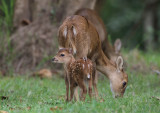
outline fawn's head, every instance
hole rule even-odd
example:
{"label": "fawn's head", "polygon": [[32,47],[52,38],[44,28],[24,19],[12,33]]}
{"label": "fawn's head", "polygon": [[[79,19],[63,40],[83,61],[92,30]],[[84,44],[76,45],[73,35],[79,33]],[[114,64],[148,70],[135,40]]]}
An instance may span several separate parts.
{"label": "fawn's head", "polygon": [[111,90],[115,98],[116,97],[122,97],[124,93],[127,86],[128,80],[128,75],[124,72],[123,67],[123,60],[121,56],[118,56],[117,60],[116,61],[116,69],[112,74],[111,72],[110,80],[110,84]]}
{"label": "fawn's head", "polygon": [[59,49],[59,50],[55,57],[53,59],[52,57],[52,62],[57,63],[65,63],[65,64],[70,62],[70,61],[73,57],[72,53],[72,49],[62,48],[63,49]]}

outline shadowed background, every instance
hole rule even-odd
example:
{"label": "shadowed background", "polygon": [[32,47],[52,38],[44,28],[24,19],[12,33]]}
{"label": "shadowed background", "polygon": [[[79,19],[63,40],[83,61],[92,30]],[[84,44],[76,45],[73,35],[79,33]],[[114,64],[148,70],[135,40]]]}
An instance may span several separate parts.
{"label": "shadowed background", "polygon": [[[122,48],[129,51],[136,48],[145,52],[150,51],[159,51],[160,35],[160,4],[159,0],[120,0],[73,0],[47,0],[43,1],[39,0],[1,0],[0,3],[0,65],[0,69],[2,74],[10,73],[23,73],[30,72],[34,71],[38,69],[45,68],[60,69],[62,65],[53,65],[50,60],[55,54],[58,49],[57,34],[58,28],[62,22],[66,17],[75,13],[78,9],[83,8],[87,8],[94,9],[100,16],[103,20],[107,29],[109,39],[112,44],[117,38],[120,38],[122,42]],[[57,70],[53,70],[54,72]]]}

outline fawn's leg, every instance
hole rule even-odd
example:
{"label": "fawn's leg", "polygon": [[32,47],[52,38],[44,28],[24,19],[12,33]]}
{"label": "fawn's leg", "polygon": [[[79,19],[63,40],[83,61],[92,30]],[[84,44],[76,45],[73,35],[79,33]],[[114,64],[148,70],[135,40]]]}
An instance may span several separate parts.
{"label": "fawn's leg", "polygon": [[77,83],[71,82],[70,87],[70,101],[72,101],[75,90],[77,86],[78,85],[74,85]]}
{"label": "fawn's leg", "polygon": [[74,97],[77,102],[79,99],[78,88],[79,87],[76,87],[74,93]]}
{"label": "fawn's leg", "polygon": [[80,88],[82,89],[81,100],[85,100],[86,95],[87,93],[87,89],[83,80],[84,79],[78,79],[78,81],[77,81]]}
{"label": "fawn's leg", "polygon": [[65,75],[66,73],[65,77],[65,81],[66,89],[66,101],[69,101],[69,83],[68,79],[67,75],[68,76],[66,71]]}

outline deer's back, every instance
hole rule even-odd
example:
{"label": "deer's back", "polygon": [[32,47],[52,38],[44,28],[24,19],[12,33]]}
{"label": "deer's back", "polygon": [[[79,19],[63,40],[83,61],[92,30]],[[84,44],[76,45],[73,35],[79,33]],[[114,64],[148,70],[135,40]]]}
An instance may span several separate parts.
{"label": "deer's back", "polygon": [[90,21],[83,17],[78,15],[73,15],[75,16],[71,16],[65,19],[62,25],[60,26],[58,36],[59,46],[65,48],[71,48],[73,49],[76,56],[76,58],[87,57],[92,58],[92,55],[93,57],[96,52],[97,54],[100,48],[101,50],[101,43],[97,32],[93,25],[92,25]]}
{"label": "deer's back", "polygon": [[85,8],[79,10],[74,14],[84,16],[87,20],[91,20],[89,21],[93,24],[97,31],[99,35],[101,41],[102,43],[105,39],[106,37],[107,39],[107,34],[105,26],[102,20],[97,13],[93,10]]}

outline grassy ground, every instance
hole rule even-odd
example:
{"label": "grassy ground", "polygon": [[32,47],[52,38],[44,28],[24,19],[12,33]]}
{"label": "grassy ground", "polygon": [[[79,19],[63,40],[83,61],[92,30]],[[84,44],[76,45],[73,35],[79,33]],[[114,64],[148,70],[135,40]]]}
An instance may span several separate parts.
{"label": "grassy ground", "polygon": [[[160,67],[160,53],[139,53],[138,51],[126,52],[128,53],[124,56],[128,64],[128,70],[127,72],[129,76],[129,81],[127,89],[125,94],[123,98],[113,99],[109,86],[109,82],[104,76],[99,79],[98,88],[100,97],[104,99],[97,101],[94,98],[91,102],[88,97],[86,102],[72,102],[66,103],[64,98],[65,96],[65,89],[64,80],[59,77],[54,76],[52,80],[46,79],[42,80],[38,78],[29,78],[25,76],[11,77],[13,76],[5,77],[0,77],[0,110],[17,113],[21,113],[26,112],[35,113],[64,112],[62,113],[75,112],[73,113],[82,112],[95,113],[99,112],[104,113],[118,112],[129,113],[131,112],[136,113],[148,112],[153,113],[160,113],[160,99],[158,100],[160,97],[160,76],[150,72],[150,65],[152,65]],[[12,22],[13,10],[8,10],[14,8],[14,1],[12,0],[9,6],[6,7],[5,0],[2,0],[2,4],[0,7],[6,17],[0,17],[0,26],[2,29],[0,32],[0,46],[1,44],[0,52],[3,57],[3,61],[9,63],[9,68],[12,67],[11,61],[13,56],[12,53],[12,48],[10,48],[10,42],[9,37],[12,26]],[[2,38],[6,36],[8,38]],[[8,32],[3,32],[6,30]]]}
{"label": "grassy ground", "polygon": [[[106,77],[102,76],[99,80],[98,84],[98,88],[100,96],[105,100],[103,101],[101,100],[97,101],[94,99],[91,101],[87,98],[86,102],[72,102],[66,103],[64,99],[65,95],[65,86],[64,81],[62,78],[55,76],[50,80],[48,79],[30,78],[22,76],[23,77],[0,77],[0,94],[1,98],[0,103],[0,110],[11,112],[20,113],[27,112],[36,113],[61,112],[65,113],[70,112],[86,112],[91,113],[102,112],[100,113],[108,112],[106,113],[115,112],[120,112],[127,113],[131,112],[136,113],[143,113],[141,112],[148,113],[146,112],[155,113],[160,113],[160,100],[157,99],[160,98],[160,76],[153,73],[148,73],[143,74],[139,72],[130,70],[128,68],[129,82],[124,98],[120,98],[116,99],[113,98],[109,87],[109,82]],[[159,54],[152,55],[148,54],[141,54],[147,63],[147,65],[153,63],[160,67],[160,61]],[[2,101],[2,96],[5,96],[9,99],[3,99]]]}

